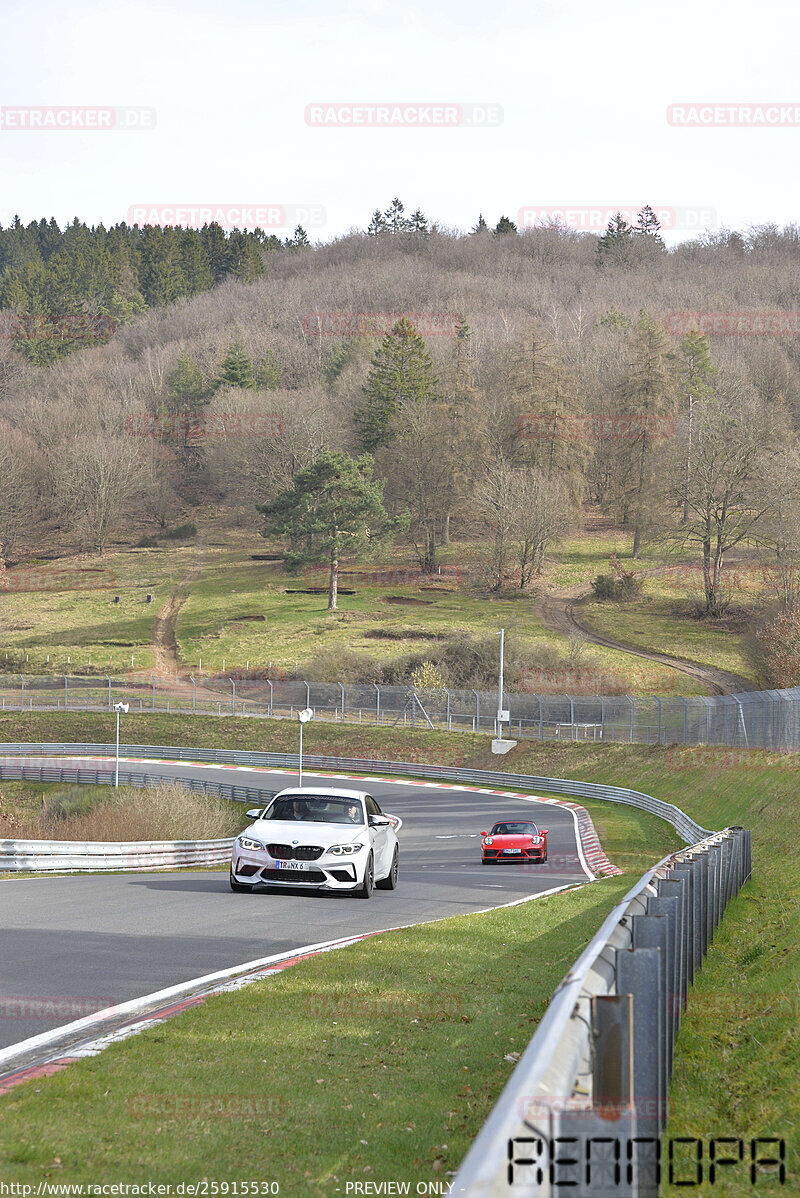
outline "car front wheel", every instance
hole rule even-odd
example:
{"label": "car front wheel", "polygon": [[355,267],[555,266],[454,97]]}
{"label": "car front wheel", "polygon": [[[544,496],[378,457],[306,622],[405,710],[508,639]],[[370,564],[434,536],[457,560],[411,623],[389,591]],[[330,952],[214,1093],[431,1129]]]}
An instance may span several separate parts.
{"label": "car front wheel", "polygon": [[355,892],[358,897],[364,899],[370,899],[374,885],[374,861],[373,854],[370,852],[365,869],[364,879],[361,886]]}
{"label": "car front wheel", "polygon": [[390,872],[387,877],[376,882],[376,889],[393,890],[397,888],[399,873],[399,854],[398,847],[395,846]]}

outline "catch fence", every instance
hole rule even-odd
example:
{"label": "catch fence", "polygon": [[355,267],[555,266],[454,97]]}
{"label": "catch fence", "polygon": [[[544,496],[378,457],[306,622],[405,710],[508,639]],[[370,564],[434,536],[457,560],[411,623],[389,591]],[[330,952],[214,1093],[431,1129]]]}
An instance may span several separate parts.
{"label": "catch fence", "polygon": [[[355,684],[217,676],[208,678],[198,674],[184,679],[0,675],[0,711],[110,711],[117,702],[128,703],[132,712],[229,715],[268,718],[295,718],[300,710],[310,707],[318,720],[497,734],[497,691],[445,689],[429,690],[374,684]],[[800,687],[711,697],[588,696],[503,692],[503,709],[509,713],[503,734],[521,739],[658,744],[702,744],[782,750],[800,749]]]}

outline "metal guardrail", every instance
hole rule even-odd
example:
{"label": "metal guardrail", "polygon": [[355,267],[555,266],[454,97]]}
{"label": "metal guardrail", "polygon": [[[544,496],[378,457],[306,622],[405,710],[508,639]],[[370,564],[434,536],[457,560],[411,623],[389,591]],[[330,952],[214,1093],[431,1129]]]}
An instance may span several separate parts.
{"label": "metal guardrail", "polygon": [[[263,670],[209,676],[200,674],[184,679],[113,678],[109,676],[0,674],[0,711],[111,711],[114,702],[127,701],[134,712],[292,718],[300,708],[312,707],[318,719],[342,722],[494,733],[498,692],[454,689],[420,690],[408,686],[314,682],[296,679],[269,679]],[[800,749],[800,687],[709,697],[642,696],[504,691],[504,706],[510,714],[508,733],[519,738],[662,744],[709,744],[776,749]],[[602,677],[582,670],[552,673],[548,687],[602,689]]]}
{"label": "metal guardrail", "polygon": [[[667,820],[686,843],[692,844],[710,834],[676,806],[632,789],[574,780],[534,776],[500,771],[471,770],[467,768],[382,760],[375,760],[304,754],[304,766],[308,769],[353,771],[357,773],[392,773],[404,776],[463,782],[468,785],[515,788],[620,803],[646,811]],[[258,752],[173,746],[120,745],[120,754],[126,757],[151,758],[190,762],[233,764],[249,767],[296,769],[296,754]],[[0,755],[50,755],[59,754],[114,757],[115,744],[40,742],[30,744],[0,743]]]}
{"label": "metal guardrail", "polygon": [[[226,864],[230,860],[233,837],[207,841],[99,842],[82,842],[27,840],[0,840],[0,872],[133,872]],[[115,770],[84,770],[59,767],[10,765],[0,761],[0,778],[72,784],[115,784]],[[274,790],[220,784],[202,779],[181,779],[181,784],[195,792],[210,794],[227,800],[263,806],[276,794]],[[120,769],[119,785],[145,788],[175,782],[174,776],[141,773]]]}
{"label": "metal guardrail", "polygon": [[535,1033],[494,1108],[454,1178],[453,1191],[474,1198],[508,1198],[509,1193],[546,1198],[565,1192],[583,1198],[658,1198],[661,1175],[660,1137],[668,1118],[668,1082],[672,1072],[674,1047],[688,992],[729,901],[751,877],[751,833],[731,827],[667,858],[645,874],[612,912],[557,989]]}

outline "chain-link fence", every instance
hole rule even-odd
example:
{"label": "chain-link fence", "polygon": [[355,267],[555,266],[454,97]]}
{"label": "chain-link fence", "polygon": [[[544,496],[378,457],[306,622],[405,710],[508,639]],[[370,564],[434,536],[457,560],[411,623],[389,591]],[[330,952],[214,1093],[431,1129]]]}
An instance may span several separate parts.
{"label": "chain-link fence", "polygon": [[[380,725],[497,733],[498,692],[447,689],[417,690],[405,686],[329,683],[192,676],[177,681],[91,677],[0,675],[0,707],[4,710],[111,710],[116,702],[128,702],[134,712],[142,711],[292,718],[303,708],[311,707],[317,719]],[[504,692],[503,709],[509,713],[503,734],[526,739],[665,744],[706,744],[777,749],[800,749],[800,688],[705,698],[554,695]]]}

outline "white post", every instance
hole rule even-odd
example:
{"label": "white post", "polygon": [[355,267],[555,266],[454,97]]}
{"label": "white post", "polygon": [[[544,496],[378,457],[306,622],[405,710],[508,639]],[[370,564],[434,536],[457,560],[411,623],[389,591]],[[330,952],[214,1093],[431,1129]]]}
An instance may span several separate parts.
{"label": "white post", "polygon": [[499,677],[497,719],[497,737],[502,738],[503,695],[504,673],[504,630],[502,627],[499,632],[500,642]]}
{"label": "white post", "polygon": [[118,788],[119,766],[119,740],[120,718],[120,710],[117,706],[116,713],[116,755],[115,778],[115,788]]}
{"label": "white post", "polygon": [[303,746],[303,722],[300,720],[300,733],[299,756],[298,785],[302,787],[302,768]]}

